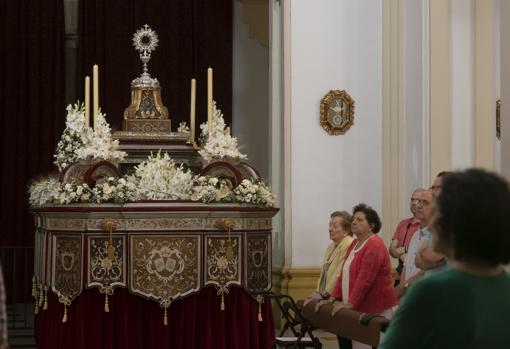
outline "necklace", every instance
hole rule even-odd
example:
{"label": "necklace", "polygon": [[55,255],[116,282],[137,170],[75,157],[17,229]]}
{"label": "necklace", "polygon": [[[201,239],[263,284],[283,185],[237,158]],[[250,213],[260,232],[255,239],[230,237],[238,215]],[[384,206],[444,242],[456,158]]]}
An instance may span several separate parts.
{"label": "necklace", "polygon": [[360,250],[364,245],[365,242],[374,235],[373,233],[369,233],[366,237],[363,238],[363,240],[358,240],[354,249],[356,251]]}

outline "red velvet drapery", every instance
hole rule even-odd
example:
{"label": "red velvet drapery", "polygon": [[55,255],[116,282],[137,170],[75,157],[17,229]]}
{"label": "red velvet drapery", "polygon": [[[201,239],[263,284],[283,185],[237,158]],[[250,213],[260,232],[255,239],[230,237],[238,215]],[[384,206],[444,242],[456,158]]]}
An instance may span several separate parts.
{"label": "red velvet drapery", "polygon": [[196,294],[171,304],[168,310],[168,326],[163,325],[163,310],[157,303],[129,293],[126,289],[115,289],[114,295],[109,297],[110,313],[104,313],[104,295],[100,295],[98,289],[85,290],[68,308],[68,323],[62,323],[64,308],[53,294],[49,294],[49,309],[36,315],[36,337],[38,349],[144,349],[161,348],[184,349],[265,349],[269,348],[274,338],[274,327],[270,301],[266,301],[262,306],[262,322],[258,322],[258,303],[241,288],[231,286],[229,294],[225,296],[225,311],[220,311],[220,299],[214,287],[206,287]]}

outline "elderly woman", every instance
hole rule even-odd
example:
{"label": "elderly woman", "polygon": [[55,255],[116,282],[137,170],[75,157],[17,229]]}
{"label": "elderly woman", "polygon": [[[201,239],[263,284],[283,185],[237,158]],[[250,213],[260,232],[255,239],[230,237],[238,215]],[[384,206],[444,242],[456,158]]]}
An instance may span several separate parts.
{"label": "elderly woman", "polygon": [[340,273],[341,266],[345,253],[352,242],[351,223],[351,218],[349,213],[344,211],[335,211],[330,215],[329,230],[329,237],[332,242],[326,249],[323,260],[323,265],[318,282],[316,291],[305,300],[304,305],[305,307],[311,300],[324,299],[329,298],[332,291],[335,286],[338,277]]}
{"label": "elderly woman", "polygon": [[[356,237],[346,253],[341,272],[334,289],[330,300],[318,302],[316,309],[328,301],[334,303],[332,316],[342,309],[352,309],[365,313],[381,313],[389,318],[393,313],[392,309],[397,303],[397,298],[392,284],[391,267],[388,251],[383,240],[377,234],[381,228],[381,221],[376,211],[365,204],[359,204],[353,208],[353,221],[351,225],[351,231]],[[349,345],[345,339],[339,338],[339,343],[342,349]],[[361,343],[353,342],[353,347],[358,348],[370,347]]]}
{"label": "elderly woman", "polygon": [[452,173],[443,180],[441,192],[437,195],[431,225],[433,237],[432,246],[436,251],[446,254],[451,262],[451,269],[429,276],[414,284],[409,290],[394,317],[380,348],[508,348],[510,344],[510,332],[507,327],[510,322],[510,277],[501,265],[510,263],[510,231],[508,227],[508,217],[510,217],[510,193],[508,183],[496,175],[482,170],[472,169],[465,172]]}

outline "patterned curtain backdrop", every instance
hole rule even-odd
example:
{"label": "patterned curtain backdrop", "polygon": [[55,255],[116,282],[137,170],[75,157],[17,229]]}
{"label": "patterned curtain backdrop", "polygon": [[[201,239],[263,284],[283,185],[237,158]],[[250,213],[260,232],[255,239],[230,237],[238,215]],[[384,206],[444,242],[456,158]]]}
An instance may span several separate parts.
{"label": "patterned curtain backdrop", "polygon": [[168,108],[172,123],[174,132],[181,120],[189,123],[190,93],[190,79],[197,78],[197,124],[206,121],[207,105],[206,101],[207,77],[206,70],[209,65],[214,68],[214,98],[223,112],[227,123],[231,124],[232,96],[232,0],[88,0],[79,2],[79,39],[77,95],[83,101],[84,76],[92,74],[92,65],[98,63],[100,79],[99,78],[100,105],[113,129],[119,131],[122,127],[123,112],[130,102],[130,82],[142,73],[142,64],[132,44],[132,34],[146,23],[159,35],[159,44],[149,63],[149,73],[158,79],[162,87],[161,91],[163,104]]}
{"label": "patterned curtain backdrop", "polygon": [[0,154],[0,220],[2,227],[0,234],[0,256],[2,260],[8,295],[16,288],[18,293],[26,289],[21,285],[13,284],[14,262],[17,264],[18,281],[22,283],[25,271],[29,281],[27,292],[31,291],[30,279],[32,274],[32,251],[23,255],[14,251],[21,251],[20,246],[33,246],[34,220],[29,212],[26,193],[29,180],[52,170],[53,154],[58,139],[65,126],[64,83],[64,9],[62,0],[41,0],[35,1],[21,0],[19,1],[2,1],[0,12],[0,44],[2,48],[0,56],[0,137],[1,141]]}

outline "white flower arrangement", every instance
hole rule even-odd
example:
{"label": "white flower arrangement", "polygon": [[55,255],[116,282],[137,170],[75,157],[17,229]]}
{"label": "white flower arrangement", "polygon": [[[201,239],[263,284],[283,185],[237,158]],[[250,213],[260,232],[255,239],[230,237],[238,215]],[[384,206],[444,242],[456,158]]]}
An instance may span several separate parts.
{"label": "white flower arrangement", "polygon": [[68,204],[76,202],[86,202],[90,201],[93,193],[90,187],[85,183],[78,184],[72,183],[60,183],[58,191],[53,198],[52,202],[58,204]]}
{"label": "white flower arrangement", "polygon": [[127,154],[125,152],[117,150],[119,145],[119,141],[112,138],[111,129],[105,118],[105,114],[99,113],[96,118],[96,122],[93,130],[88,127],[81,134],[84,146],[75,150],[78,159],[100,159],[112,161],[122,161]]}
{"label": "white flower arrangement", "polygon": [[190,133],[190,129],[189,127],[185,121],[181,121],[179,124],[177,131],[177,132],[184,133]]}
{"label": "white flower arrangement", "polygon": [[216,107],[216,102],[213,100],[212,127],[210,136],[208,132],[208,124],[207,122],[200,125],[201,131],[201,137],[202,149],[198,152],[207,163],[213,160],[229,159],[237,161],[248,159],[246,155],[239,152],[238,148],[237,139],[236,137],[231,137],[230,128],[226,126],[221,110]]}
{"label": "white flower arrangement", "polygon": [[106,121],[104,114],[100,113],[96,119],[95,130],[85,125],[85,112],[82,104],[76,103],[74,106],[70,105],[66,108],[67,112],[66,127],[57,146],[54,163],[60,171],[78,160],[83,159],[121,160],[126,156],[126,152],[118,151],[118,141],[112,139],[111,130],[109,125]]}
{"label": "white flower arrangement", "polygon": [[85,118],[83,105],[77,104],[67,106],[66,111],[67,109],[66,127],[57,146],[54,163],[58,168],[60,172],[69,165],[75,162],[78,158],[75,150],[81,149],[84,145],[81,135],[85,129]]}
{"label": "white flower arrangement", "polygon": [[193,185],[194,176],[190,170],[185,171],[182,164],[178,166],[165,152],[162,156],[159,151],[156,156],[151,155],[148,159],[140,164],[135,168],[134,179],[137,189],[137,198],[140,200],[165,200],[188,199]]}
{"label": "white flower arrangement", "polygon": [[112,201],[119,203],[122,203],[130,201],[136,201],[138,200],[136,183],[133,177],[122,178],[108,177],[98,182],[92,190],[92,200],[98,203]]}
{"label": "white flower arrangement", "polygon": [[61,184],[57,177],[47,177],[31,183],[29,187],[29,203],[32,207],[44,205],[53,201],[55,197],[57,197],[60,192]]}
{"label": "white flower arrangement", "polygon": [[263,182],[260,180],[253,182],[247,179],[245,179],[233,190],[236,197],[237,202],[252,204],[264,207],[274,207],[276,199],[275,195],[271,191],[269,187]]}
{"label": "white flower arrangement", "polygon": [[201,176],[196,179],[194,184],[191,190],[191,194],[190,199],[193,201],[201,201],[205,203],[216,202],[232,202],[235,198],[232,191],[230,183],[223,179],[219,179],[215,177],[209,177]]}

